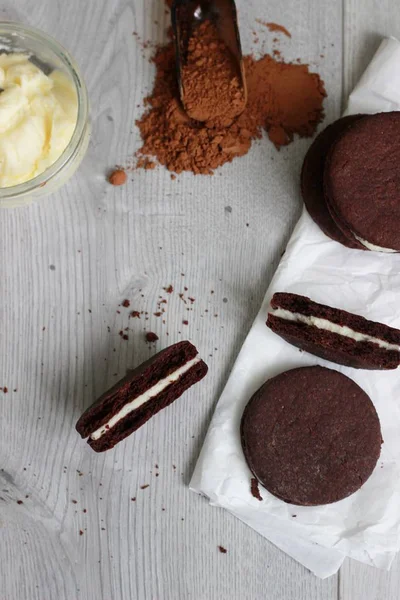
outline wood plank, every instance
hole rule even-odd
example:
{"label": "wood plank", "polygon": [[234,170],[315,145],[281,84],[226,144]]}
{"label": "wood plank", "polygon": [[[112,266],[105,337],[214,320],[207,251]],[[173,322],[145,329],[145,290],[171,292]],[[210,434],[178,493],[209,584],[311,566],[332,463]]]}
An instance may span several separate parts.
{"label": "wood plank", "polygon": [[[134,121],[141,113],[143,95],[151,89],[153,70],[133,31],[143,40],[162,41],[167,20],[162,1],[132,0],[42,0],[33,7],[24,0],[15,0],[3,10],[2,16],[30,23],[54,35],[75,55],[85,75],[91,96],[93,134],[89,152],[76,177],[56,195],[39,205],[0,213],[0,245],[1,385],[18,391],[1,396],[0,484],[1,526],[2,597],[8,600],[79,599],[213,599],[334,600],[338,592],[336,576],[322,582],[236,519],[189,492],[187,486],[218,396],[252,321],[300,211],[298,188],[299,171],[309,140],[301,140],[277,153],[267,139],[255,144],[249,155],[220,170],[214,177],[181,176],[174,182],[165,170],[131,173],[129,185],[115,190],[104,181],[107,169],[126,160],[140,144]],[[208,379],[114,450],[101,457],[91,452],[73,430],[82,409],[121,375],[165,345],[187,337],[194,341],[211,367]],[[254,50],[252,30],[257,31],[263,51],[272,51],[272,35],[255,18],[285,24],[293,38],[280,43],[286,59],[300,58],[322,73],[329,94],[326,106],[327,119],[333,120],[340,111],[342,14],[340,5],[326,0],[283,0],[272,5],[258,0],[239,0],[245,52]],[[171,283],[176,291],[167,298],[166,324],[153,314],[164,287]],[[132,308],[149,312],[149,320],[128,320],[128,311],[118,306],[125,297],[130,299]],[[147,347],[143,329],[155,331],[161,339],[155,347]],[[182,291],[196,298],[193,307],[184,304],[177,294]],[[129,326],[129,341],[121,340],[118,331]],[[226,555],[218,553],[218,544],[227,547]]]}
{"label": "wood plank", "polygon": [[377,3],[373,0],[344,0],[343,37],[344,48],[343,53],[343,85],[344,101],[357,82],[378,48],[383,38],[389,36],[399,36],[400,16],[397,4],[391,0],[387,0]]}

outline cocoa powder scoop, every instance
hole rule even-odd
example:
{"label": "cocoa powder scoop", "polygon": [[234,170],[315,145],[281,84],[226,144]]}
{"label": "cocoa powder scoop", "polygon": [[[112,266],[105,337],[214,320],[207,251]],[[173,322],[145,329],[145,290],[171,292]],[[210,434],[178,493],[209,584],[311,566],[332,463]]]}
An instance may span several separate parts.
{"label": "cocoa powder scoop", "polygon": [[174,0],[171,9],[172,28],[174,37],[176,60],[177,78],[182,106],[189,117],[198,121],[213,121],[222,117],[232,120],[243,112],[247,101],[246,79],[239,32],[236,6],[234,0]]}

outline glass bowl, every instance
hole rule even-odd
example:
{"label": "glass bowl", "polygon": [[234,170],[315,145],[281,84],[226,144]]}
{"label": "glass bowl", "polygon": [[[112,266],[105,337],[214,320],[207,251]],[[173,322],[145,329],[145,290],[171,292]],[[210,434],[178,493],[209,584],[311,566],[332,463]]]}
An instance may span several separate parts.
{"label": "glass bowl", "polygon": [[78,113],[76,127],[69,143],[59,158],[42,173],[26,182],[14,186],[0,188],[0,207],[14,207],[28,204],[52,193],[62,186],[73,174],[80,164],[86,152],[90,137],[89,100],[85,83],[73,58],[56,40],[39,30],[17,23],[0,21],[0,53],[9,53],[20,52],[29,54],[33,63],[45,70],[58,69],[64,72],[75,84],[78,101]]}

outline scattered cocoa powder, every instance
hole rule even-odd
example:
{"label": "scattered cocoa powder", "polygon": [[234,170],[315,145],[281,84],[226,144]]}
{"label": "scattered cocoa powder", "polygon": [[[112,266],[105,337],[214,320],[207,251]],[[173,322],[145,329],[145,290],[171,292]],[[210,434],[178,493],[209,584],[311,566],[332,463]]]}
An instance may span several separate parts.
{"label": "scattered cocoa powder", "polygon": [[201,121],[212,121],[218,118],[218,124],[230,125],[233,119],[243,111],[245,104],[245,96],[237,66],[227,45],[220,39],[216,26],[210,21],[203,21],[194,31],[189,41],[186,62],[182,69],[181,76],[185,108],[188,115],[193,119]]}
{"label": "scattered cocoa powder", "polygon": [[131,311],[130,316],[132,318],[139,318],[140,320],[140,312],[135,310],[133,311]]}
{"label": "scattered cocoa powder", "polygon": [[110,183],[115,186],[119,186],[125,184],[127,180],[127,176],[126,172],[122,169],[116,169],[109,175],[108,179],[109,183]]}
{"label": "scattered cocoa powder", "polygon": [[283,26],[279,24],[271,22],[267,22],[260,19],[256,19],[257,22],[262,25],[266,26],[269,30],[271,32],[282,33],[291,39],[291,35],[289,31]]}
{"label": "scattered cocoa powder", "polygon": [[174,46],[172,41],[158,49],[152,59],[157,69],[152,93],[145,101],[149,108],[136,123],[144,142],[138,153],[138,166],[143,166],[142,160],[152,157],[175,173],[190,171],[196,174],[212,174],[215,169],[248,152],[254,139],[261,138],[263,130],[267,131],[269,137],[277,149],[291,142],[295,134],[304,137],[312,136],[323,117],[323,101],[326,95],[323,82],[318,74],[309,72],[307,65],[287,63],[267,55],[257,60],[252,56],[244,56],[248,97],[248,101],[244,112],[230,124],[214,122],[202,122],[191,120],[182,109],[179,99],[179,92],[176,77]]}
{"label": "scattered cocoa powder", "polygon": [[122,306],[126,308],[130,307],[130,301],[127,299],[126,299],[122,302]]}
{"label": "scattered cocoa powder", "polygon": [[261,495],[259,490],[258,481],[256,478],[252,478],[251,481],[251,492],[254,498],[259,499],[257,500],[262,501],[263,499]]}
{"label": "scattered cocoa powder", "polygon": [[156,167],[156,163],[148,158],[146,157],[140,157],[138,161],[136,166],[138,167],[136,168],[142,168],[146,170],[151,170],[155,168]]}
{"label": "scattered cocoa powder", "polygon": [[174,290],[173,286],[171,284],[167,287],[162,288],[169,294],[171,294]]}

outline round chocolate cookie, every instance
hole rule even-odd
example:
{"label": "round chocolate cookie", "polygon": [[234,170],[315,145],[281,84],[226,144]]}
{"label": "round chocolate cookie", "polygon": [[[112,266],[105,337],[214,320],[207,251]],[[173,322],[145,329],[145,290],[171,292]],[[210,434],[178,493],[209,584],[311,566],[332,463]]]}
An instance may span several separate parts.
{"label": "round chocolate cookie", "polygon": [[267,381],[253,396],[246,407],[241,422],[241,438],[244,455],[252,473],[268,491],[288,503],[307,506],[321,505],[339,501],[357,491],[370,476],[379,458],[382,440],[379,418],[369,397],[355,382],[339,372],[318,366],[290,370]]}
{"label": "round chocolate cookie", "polygon": [[328,153],[332,145],[341,134],[353,124],[361,119],[365,115],[351,115],[343,118],[336,121],[323,130],[316,138],[310,147],[304,159],[301,176],[301,190],[303,199],[306,207],[311,217],[325,234],[332,239],[350,248],[365,249],[362,244],[352,237],[348,238],[337,225],[333,219],[326,204],[323,185],[325,164]]}
{"label": "round chocolate cookie", "polygon": [[368,249],[385,252],[400,252],[400,240],[400,112],[391,112],[372,115],[359,120],[344,132],[333,145],[326,161],[324,180],[324,188],[329,208],[334,219],[340,228]]}

